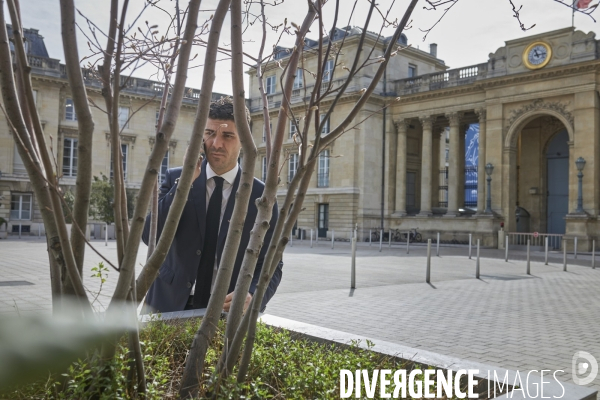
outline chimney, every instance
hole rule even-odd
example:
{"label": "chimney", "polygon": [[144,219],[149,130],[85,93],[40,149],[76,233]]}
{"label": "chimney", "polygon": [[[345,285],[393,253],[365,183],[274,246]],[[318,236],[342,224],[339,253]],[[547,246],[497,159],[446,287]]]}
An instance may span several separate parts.
{"label": "chimney", "polygon": [[430,53],[432,56],[437,58],[437,44],[435,43],[431,43],[430,46]]}

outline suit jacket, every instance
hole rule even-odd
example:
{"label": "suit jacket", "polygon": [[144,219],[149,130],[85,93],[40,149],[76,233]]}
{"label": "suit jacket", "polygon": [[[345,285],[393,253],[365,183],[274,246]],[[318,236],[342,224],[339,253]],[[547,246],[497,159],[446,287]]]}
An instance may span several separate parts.
{"label": "suit jacket", "polygon": [[[180,311],[184,309],[196,279],[204,242],[206,215],[206,160],[204,160],[199,178],[194,181],[180,219],[172,244],[156,279],[151,286],[146,297],[146,303],[154,312],[163,312]],[[254,200],[262,195],[264,183],[255,178],[254,180],[246,217],[230,283],[228,293],[234,290],[250,235],[258,211]],[[157,240],[161,233],[176,191],[182,167],[167,170],[165,179],[160,188],[158,207],[158,229]],[[220,227],[217,248],[217,262],[220,262],[231,218],[241,174],[241,168],[234,181]],[[249,292],[254,295],[266,254],[278,216],[277,204],[274,205],[272,217],[258,259]],[[261,310],[265,308],[267,303],[274,294],[281,280],[283,263],[280,261],[262,301]],[[148,244],[150,220],[150,215],[147,216],[142,238],[144,243]]]}

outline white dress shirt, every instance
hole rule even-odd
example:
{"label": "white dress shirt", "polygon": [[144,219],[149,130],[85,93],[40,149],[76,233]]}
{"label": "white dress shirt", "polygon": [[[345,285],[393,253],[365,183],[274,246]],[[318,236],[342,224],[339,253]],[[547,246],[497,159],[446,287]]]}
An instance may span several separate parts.
{"label": "white dress shirt", "polygon": [[[206,174],[207,179],[206,182],[206,210],[208,210],[209,202],[216,185],[214,179],[211,179],[218,175],[224,179],[222,193],[221,212],[220,217],[221,225],[224,213],[227,206],[227,203],[232,191],[234,182],[240,166],[237,163],[234,168],[227,172],[221,175],[216,174],[211,168],[209,163],[207,163]],[[212,277],[211,293],[216,278],[218,266],[217,261],[217,253],[215,253],[214,267]],[[191,295],[195,294],[195,282],[192,288]]]}

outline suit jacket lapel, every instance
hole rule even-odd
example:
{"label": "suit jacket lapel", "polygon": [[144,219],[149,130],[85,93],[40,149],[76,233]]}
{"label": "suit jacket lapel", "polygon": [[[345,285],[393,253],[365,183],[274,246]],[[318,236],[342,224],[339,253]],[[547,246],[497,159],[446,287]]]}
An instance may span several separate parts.
{"label": "suit jacket lapel", "polygon": [[241,169],[238,169],[238,172],[234,181],[231,193],[228,200],[227,204],[220,227],[219,233],[218,244],[218,258],[220,261],[220,256],[229,227],[229,221],[230,221],[235,203],[235,196],[238,188],[241,175]]}
{"label": "suit jacket lapel", "polygon": [[207,161],[205,159],[202,164],[202,168],[201,173],[199,177],[193,184],[193,186],[190,191],[194,204],[196,211],[198,223],[200,238],[200,243],[203,243],[204,233],[205,235],[206,215],[206,182],[207,178],[206,171],[206,165]]}

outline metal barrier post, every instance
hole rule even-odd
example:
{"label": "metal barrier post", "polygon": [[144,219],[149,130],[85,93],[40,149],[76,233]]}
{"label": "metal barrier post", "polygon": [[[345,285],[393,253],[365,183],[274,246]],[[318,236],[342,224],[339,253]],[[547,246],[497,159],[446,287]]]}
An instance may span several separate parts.
{"label": "metal barrier post", "polygon": [[592,245],[592,269],[595,269],[595,240],[593,240]]}
{"label": "metal barrier post", "polygon": [[479,279],[480,275],[480,239],[477,239],[477,250],[476,269],[476,278]]}
{"label": "metal barrier post", "polygon": [[355,289],[356,285],[355,284],[356,261],[356,238],[352,237],[352,251],[351,272],[351,289]]}
{"label": "metal barrier post", "polygon": [[566,243],[566,239],[563,238],[563,271],[567,271],[567,254]]}
{"label": "metal barrier post", "polygon": [[22,228],[22,224],[19,224],[19,239],[21,239]]}
{"label": "metal barrier post", "polygon": [[310,234],[310,246],[312,249],[313,245],[313,229],[311,229]]}
{"label": "metal barrier post", "polygon": [[509,236],[507,235],[505,235],[505,262],[508,262],[509,246],[508,240]]}
{"label": "metal barrier post", "polygon": [[575,237],[574,240],[574,259],[577,259],[577,253],[578,237]]}
{"label": "metal barrier post", "polygon": [[369,233],[369,247],[371,247],[372,243],[372,231],[370,228]]}
{"label": "metal barrier post", "polygon": [[472,257],[472,235],[473,234],[469,233],[469,259],[473,258]]}
{"label": "metal barrier post", "polygon": [[438,231],[437,235],[436,248],[436,256],[440,257],[439,256],[440,237],[440,234]]}
{"label": "metal barrier post", "polygon": [[406,245],[407,254],[409,254],[409,250],[410,238],[410,230],[407,234],[407,238]]}
{"label": "metal barrier post", "polygon": [[332,230],[332,249],[334,249],[334,238],[335,234],[334,230]]}
{"label": "metal barrier post", "polygon": [[545,265],[548,265],[548,238],[546,235],[545,240]]}
{"label": "metal barrier post", "polygon": [[41,223],[38,223],[38,238],[42,237],[41,236]]}
{"label": "metal barrier post", "polygon": [[388,246],[391,250],[392,234],[391,229],[390,228],[389,235],[389,244]]}
{"label": "metal barrier post", "polygon": [[105,246],[107,246],[108,230],[108,225],[109,224],[105,223]]}
{"label": "metal barrier post", "polygon": [[290,235],[290,244],[292,248],[293,246],[293,236],[295,235],[291,234]]}
{"label": "metal barrier post", "polygon": [[430,278],[431,258],[431,239],[428,239],[427,246],[427,258],[426,277],[426,282],[429,283],[430,283]]}
{"label": "metal barrier post", "polygon": [[380,253],[382,250],[382,246],[383,234],[383,230],[380,230],[380,236],[379,251]]}
{"label": "metal barrier post", "polygon": [[527,270],[526,272],[529,276],[530,274],[530,243],[531,241],[528,237],[527,242]]}

